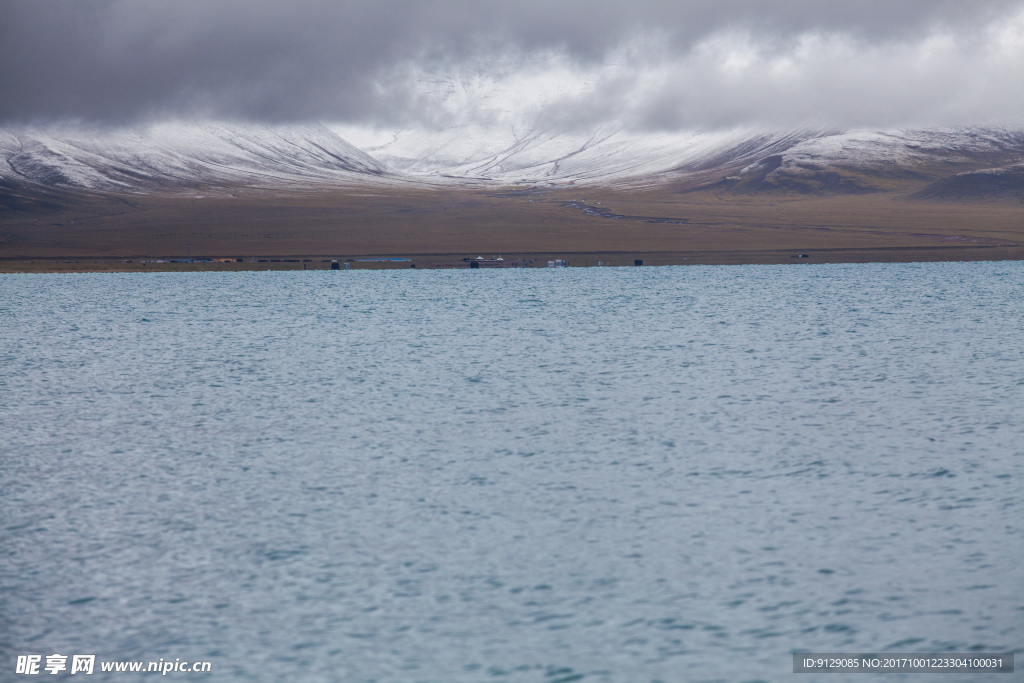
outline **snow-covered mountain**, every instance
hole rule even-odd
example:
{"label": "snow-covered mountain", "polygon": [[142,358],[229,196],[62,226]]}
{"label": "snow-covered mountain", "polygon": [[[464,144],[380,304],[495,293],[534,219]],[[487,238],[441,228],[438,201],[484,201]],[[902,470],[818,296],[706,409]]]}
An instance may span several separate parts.
{"label": "snow-covered mountain", "polygon": [[549,130],[518,130],[513,126],[463,125],[439,131],[411,130],[396,131],[383,141],[379,132],[347,128],[337,130],[394,171],[420,178],[448,178],[467,182],[484,181],[494,184],[630,183],[659,181],[678,173],[713,166],[753,163],[760,156],[779,152],[822,134],[818,131],[764,132],[746,129],[706,133],[655,133],[637,134],[606,126],[582,133],[568,133]]}
{"label": "snow-covered mountain", "polygon": [[[317,189],[358,185],[480,186],[606,184],[631,187],[668,184],[681,190],[710,187],[729,192],[866,192],[890,189],[925,191],[927,185],[965,173],[989,172],[964,183],[949,181],[958,187],[980,187],[993,178],[1012,186],[1024,161],[1024,130],[977,128],[873,131],[813,129],[769,130],[747,127],[713,131],[663,132],[636,130],[611,122],[617,115],[601,111],[592,124],[579,120],[579,99],[603,90],[601,74],[581,72],[557,54],[536,57],[511,54],[486,63],[455,66],[449,69],[414,69],[405,75],[429,125],[398,130],[346,125],[261,125],[217,122],[172,122],[115,129],[68,125],[0,129],[0,193],[35,187],[121,192],[231,192],[237,189]],[[627,70],[618,77],[635,78]]]}
{"label": "snow-covered mountain", "polygon": [[0,176],[13,180],[50,186],[110,191],[145,192],[210,185],[219,186],[239,185],[260,188],[288,188],[356,183],[371,179],[387,179],[388,172],[384,165],[342,139],[324,126],[272,126],[208,124],[167,124],[127,129],[91,129],[76,127],[12,130],[0,130]]}
{"label": "snow-covered mountain", "polygon": [[[718,188],[724,191],[869,192],[892,188],[897,183],[915,179],[927,197],[928,183],[944,182],[960,189],[980,187],[986,179],[998,181],[1004,189],[1018,182],[1024,158],[1024,131],[979,128],[895,131],[761,131],[753,129],[684,133],[637,133],[605,124],[585,133],[533,128],[501,120],[486,124],[458,124],[448,128],[386,131],[335,125],[279,126],[215,123],[170,123],[136,128],[93,130],[82,127],[0,129],[0,176],[3,186],[31,186],[134,193],[191,191],[197,188],[314,189],[370,184],[479,186],[597,184],[624,186],[673,185],[681,189]],[[958,175],[984,173],[964,183],[948,180]]]}

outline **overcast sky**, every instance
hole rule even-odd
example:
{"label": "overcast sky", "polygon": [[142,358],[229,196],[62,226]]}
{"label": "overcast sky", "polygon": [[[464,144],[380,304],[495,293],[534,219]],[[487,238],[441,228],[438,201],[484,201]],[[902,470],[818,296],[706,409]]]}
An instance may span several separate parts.
{"label": "overcast sky", "polygon": [[116,125],[172,119],[220,119],[278,123],[312,121],[366,125],[381,129],[498,120],[572,128],[608,123],[651,131],[744,126],[892,127],[990,124],[1024,127],[1024,0],[785,0],[741,2],[737,0],[571,0],[406,0],[0,0],[0,123],[10,125],[65,120]]}

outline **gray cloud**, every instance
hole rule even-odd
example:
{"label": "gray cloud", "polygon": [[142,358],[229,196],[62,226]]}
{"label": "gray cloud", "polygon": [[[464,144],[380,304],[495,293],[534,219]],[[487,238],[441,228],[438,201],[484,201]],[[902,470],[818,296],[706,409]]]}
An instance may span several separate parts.
{"label": "gray cloud", "polygon": [[[0,118],[8,124],[68,119],[111,125],[169,118],[217,118],[274,122],[335,121],[379,126],[434,125],[487,113],[478,105],[483,97],[491,108],[520,101],[520,109],[554,125],[579,125],[615,119],[634,126],[659,129],[728,126],[748,123],[862,125],[1019,122],[1024,106],[1024,2],[1013,0],[860,0],[856,3],[813,0],[678,2],[568,0],[464,1],[207,0],[11,0],[0,5]],[[558,71],[563,82],[587,82],[588,88],[549,91],[541,101],[534,96],[548,69]],[[524,92],[497,99],[486,90],[517,88]]]}

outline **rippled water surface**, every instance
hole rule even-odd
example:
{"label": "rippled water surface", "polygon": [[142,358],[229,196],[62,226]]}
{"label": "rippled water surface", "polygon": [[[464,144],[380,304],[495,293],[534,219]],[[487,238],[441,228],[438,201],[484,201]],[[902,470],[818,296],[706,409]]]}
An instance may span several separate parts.
{"label": "rippled water surface", "polygon": [[0,639],[6,681],[17,653],[96,653],[100,659],[210,659],[216,681],[591,681],[790,680],[793,651],[1020,651],[1024,642],[1024,269],[1021,263],[948,264],[204,274],[29,275],[0,277],[0,522],[3,528]]}

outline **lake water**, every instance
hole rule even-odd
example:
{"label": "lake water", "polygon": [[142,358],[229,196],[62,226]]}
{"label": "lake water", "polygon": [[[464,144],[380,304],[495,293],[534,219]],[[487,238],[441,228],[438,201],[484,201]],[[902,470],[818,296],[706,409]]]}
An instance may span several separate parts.
{"label": "lake water", "polygon": [[[16,654],[93,653],[101,660],[210,660],[215,681],[839,681],[843,676],[792,675],[792,652],[1022,651],[1024,636],[1024,263],[1001,263],[185,274],[24,275],[0,277],[1,680],[11,679]],[[152,675],[107,674],[115,680],[154,680]]]}

